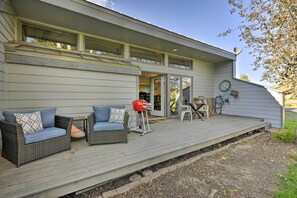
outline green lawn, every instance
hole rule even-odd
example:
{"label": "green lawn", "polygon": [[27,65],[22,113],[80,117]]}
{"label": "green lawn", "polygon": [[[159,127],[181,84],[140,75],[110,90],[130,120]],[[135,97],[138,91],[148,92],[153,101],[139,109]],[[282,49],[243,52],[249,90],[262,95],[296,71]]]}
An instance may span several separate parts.
{"label": "green lawn", "polygon": [[273,140],[277,141],[278,140],[289,143],[297,143],[297,135],[295,131],[295,129],[297,126],[297,113],[293,112],[286,112],[285,127],[285,129],[283,130],[275,131],[273,134]]}
{"label": "green lawn", "polygon": [[286,112],[285,119],[285,129],[292,130],[294,131],[297,125],[297,113],[295,112]]}
{"label": "green lawn", "polygon": [[297,123],[297,113],[295,112],[286,112],[285,117],[287,122],[288,120],[292,121],[296,121]]}
{"label": "green lawn", "polygon": [[[297,164],[296,162],[294,163],[289,165],[288,167],[288,171],[285,175],[278,178],[279,184],[279,190],[275,193],[274,197],[277,198],[297,198]],[[297,113],[291,112],[286,112],[285,128],[285,132],[276,132],[279,133],[287,133],[286,139],[287,137],[288,139],[288,134],[295,134],[296,137],[295,129],[297,125]],[[297,153],[293,153],[289,156],[296,161],[297,161]]]}
{"label": "green lawn", "polygon": [[[275,198],[296,198],[297,196],[297,164],[296,162],[294,163],[289,165],[288,168],[288,172],[284,175],[280,177],[279,178],[279,184],[280,190],[276,192],[275,193]],[[296,160],[296,158],[297,154],[292,154],[291,157]]]}

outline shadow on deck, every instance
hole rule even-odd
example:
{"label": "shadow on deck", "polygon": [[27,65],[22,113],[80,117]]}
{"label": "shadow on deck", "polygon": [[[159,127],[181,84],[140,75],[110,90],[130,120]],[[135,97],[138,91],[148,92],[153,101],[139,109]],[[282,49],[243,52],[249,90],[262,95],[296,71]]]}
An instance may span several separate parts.
{"label": "shadow on deck", "polygon": [[123,176],[144,168],[167,160],[232,138],[254,130],[269,127],[269,124],[260,119],[234,116],[214,116],[209,119],[204,121],[198,120],[180,122],[179,120],[165,120],[150,126],[154,131],[143,136],[136,133],[132,133],[128,134],[128,144],[121,144],[99,145],[89,147],[85,140],[72,143],[72,149],[61,153],[28,163],[17,168],[4,158],[0,157],[0,197],[22,197],[26,196],[47,197],[56,197],[73,192],[82,190],[103,182],[119,177]]}

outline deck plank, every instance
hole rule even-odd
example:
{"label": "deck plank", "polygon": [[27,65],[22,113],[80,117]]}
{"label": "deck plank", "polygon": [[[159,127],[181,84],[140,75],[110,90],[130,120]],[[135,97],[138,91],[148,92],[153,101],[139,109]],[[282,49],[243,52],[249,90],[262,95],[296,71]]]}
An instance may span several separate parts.
{"label": "deck plank", "polygon": [[133,133],[129,133],[129,144],[123,144],[103,145],[88,147],[85,142],[73,143],[72,151],[67,151],[42,159],[26,164],[18,168],[11,166],[7,169],[7,161],[0,157],[0,197],[4,196],[6,197],[11,196],[16,197],[26,195],[43,194],[58,196],[73,191],[73,189],[80,190],[115,177],[133,172],[141,168],[193,151],[193,149],[205,147],[217,142],[237,136],[248,130],[262,128],[269,125],[260,119],[229,116],[215,116],[205,121],[195,120],[192,122],[180,122],[176,120],[152,125],[153,132],[141,137],[137,134]]}

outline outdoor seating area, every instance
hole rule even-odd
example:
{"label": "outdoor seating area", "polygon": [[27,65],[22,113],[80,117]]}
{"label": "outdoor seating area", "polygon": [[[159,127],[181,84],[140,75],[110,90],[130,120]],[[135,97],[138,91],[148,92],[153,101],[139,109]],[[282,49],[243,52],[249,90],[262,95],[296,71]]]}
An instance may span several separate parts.
{"label": "outdoor seating area", "polygon": [[[2,156],[14,163],[17,167],[28,162],[36,160],[62,151],[71,149],[71,140],[75,139],[71,133],[77,134],[79,129],[73,124],[73,117],[57,116],[56,114],[57,108],[51,108],[22,112],[6,111],[2,112],[5,119],[0,121],[0,128],[2,132],[2,139],[3,145],[2,152]],[[91,145],[97,144],[120,143],[127,143],[128,125],[129,116],[124,105],[114,105],[112,106],[93,106],[94,112],[87,117],[87,123],[89,127],[83,126],[86,134],[86,140]]]}
{"label": "outdoor seating area", "polygon": [[151,125],[153,132],[141,137],[138,133],[128,133],[128,140],[129,144],[109,144],[93,146],[89,146],[85,140],[71,142],[71,150],[66,151],[24,164],[18,168],[5,158],[0,157],[0,197],[39,196],[56,197],[88,188],[103,182],[129,174],[141,169],[196,150],[209,146],[254,130],[271,126],[261,119],[233,116],[217,115],[203,121],[200,119],[195,119],[191,122],[182,122],[178,119],[171,119]]}

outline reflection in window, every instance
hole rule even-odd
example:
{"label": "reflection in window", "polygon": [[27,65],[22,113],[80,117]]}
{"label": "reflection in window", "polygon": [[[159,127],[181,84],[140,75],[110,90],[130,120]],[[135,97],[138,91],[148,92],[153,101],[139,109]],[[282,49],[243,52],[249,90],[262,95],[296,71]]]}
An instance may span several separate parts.
{"label": "reflection in window", "polygon": [[100,55],[104,55],[116,57],[122,57],[123,51],[123,45],[121,44],[116,43],[100,39],[87,37],[85,39],[85,51],[89,53]]}
{"label": "reflection in window", "polygon": [[131,61],[135,61],[140,62],[152,64],[162,64],[162,62],[163,54],[152,51],[142,49],[131,47],[130,48],[130,57]]}
{"label": "reflection in window", "polygon": [[190,60],[185,59],[181,58],[173,57],[169,57],[169,67],[172,67],[180,69],[191,70],[192,68],[192,61]]}
{"label": "reflection in window", "polygon": [[179,107],[180,93],[180,77],[172,76],[170,76],[170,114],[171,116],[175,116],[179,114],[179,110],[178,112]]}
{"label": "reflection in window", "polygon": [[191,91],[192,79],[189,77],[183,77],[182,80],[182,89],[183,99],[182,103],[185,105],[188,105],[191,101]]}
{"label": "reflection in window", "polygon": [[23,24],[22,29],[22,40],[31,43],[36,43],[47,46],[65,49],[70,50],[76,50],[77,42],[77,35],[56,30],[54,30],[38,27],[31,25],[29,25]]}

